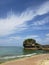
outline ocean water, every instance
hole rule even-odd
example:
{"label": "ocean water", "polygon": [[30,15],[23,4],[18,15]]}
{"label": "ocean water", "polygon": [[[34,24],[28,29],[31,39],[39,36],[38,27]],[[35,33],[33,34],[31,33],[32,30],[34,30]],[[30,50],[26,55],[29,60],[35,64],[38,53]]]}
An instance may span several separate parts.
{"label": "ocean water", "polygon": [[27,57],[28,55],[28,57],[36,54],[43,53],[45,52],[41,50],[32,51],[34,50],[24,50],[24,48],[22,47],[10,46],[0,46],[0,63],[10,60],[15,59],[24,58],[22,57]]}

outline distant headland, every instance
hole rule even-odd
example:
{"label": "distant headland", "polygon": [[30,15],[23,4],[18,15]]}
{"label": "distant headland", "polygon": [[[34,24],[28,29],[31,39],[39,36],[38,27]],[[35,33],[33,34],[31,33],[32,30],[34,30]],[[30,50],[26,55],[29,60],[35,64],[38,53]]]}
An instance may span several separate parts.
{"label": "distant headland", "polygon": [[36,42],[36,40],[32,39],[26,39],[25,41],[24,39],[23,45],[24,49],[28,49],[37,50],[49,50],[49,45],[42,45]]}

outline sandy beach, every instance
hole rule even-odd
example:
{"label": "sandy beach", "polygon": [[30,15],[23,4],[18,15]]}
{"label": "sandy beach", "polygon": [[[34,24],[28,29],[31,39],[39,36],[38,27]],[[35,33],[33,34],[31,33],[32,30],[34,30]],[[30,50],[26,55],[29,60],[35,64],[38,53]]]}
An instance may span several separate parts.
{"label": "sandy beach", "polygon": [[0,65],[49,65],[49,54],[39,54],[41,55],[37,55],[30,57],[24,58],[16,60],[9,61],[1,64]]}

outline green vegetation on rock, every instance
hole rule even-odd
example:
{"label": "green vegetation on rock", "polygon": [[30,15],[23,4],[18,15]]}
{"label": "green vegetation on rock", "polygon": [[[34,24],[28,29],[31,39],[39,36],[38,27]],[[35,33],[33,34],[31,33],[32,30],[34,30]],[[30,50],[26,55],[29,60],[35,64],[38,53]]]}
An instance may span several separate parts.
{"label": "green vegetation on rock", "polygon": [[40,44],[36,43],[36,40],[32,39],[26,39],[25,41],[24,39],[23,45],[25,49],[42,49],[42,46]]}

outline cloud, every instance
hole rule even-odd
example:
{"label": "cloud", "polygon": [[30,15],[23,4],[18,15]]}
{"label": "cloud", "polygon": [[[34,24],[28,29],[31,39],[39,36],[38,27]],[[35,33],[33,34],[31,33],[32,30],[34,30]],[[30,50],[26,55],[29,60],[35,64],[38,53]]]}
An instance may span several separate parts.
{"label": "cloud", "polygon": [[39,35],[29,35],[25,37],[24,36],[23,42],[25,38],[26,39],[30,38],[35,39],[37,43],[42,44],[42,40]]}
{"label": "cloud", "polygon": [[40,36],[36,35],[25,35],[27,36],[22,37],[24,36],[12,36],[7,38],[7,39],[12,40],[19,40],[17,41],[22,40],[23,42],[24,39],[33,38],[38,38]]}
{"label": "cloud", "polygon": [[[23,44],[24,39],[33,38],[34,39],[39,37],[38,35],[28,35],[28,36],[24,36],[23,38],[22,36],[10,36],[10,37],[4,39],[0,39],[0,42],[2,43],[2,45],[6,46],[5,45],[11,45],[11,46],[14,45],[15,46],[16,45],[16,46],[22,46]],[[4,45],[4,44],[6,44]]]}
{"label": "cloud", "polygon": [[[49,12],[49,1],[48,1],[44,3],[40,6],[38,7],[40,8],[36,9],[36,11],[32,9],[28,9],[20,14],[13,14],[13,12],[10,16],[9,12],[6,18],[0,18],[0,36],[4,36],[7,35],[12,34],[16,31],[21,31],[27,29],[27,21],[28,21],[32,20],[35,16],[40,15],[42,15]],[[42,21],[38,22],[40,21],[34,23],[34,25],[41,25],[46,24],[46,23],[45,19],[44,21],[40,22]]]}
{"label": "cloud", "polygon": [[[30,38],[35,39],[37,43],[44,45],[45,44],[49,44],[49,37],[47,36],[46,38],[44,35],[44,38],[40,37],[40,35],[29,35],[23,38],[26,39]],[[48,33],[47,35],[49,35]]]}
{"label": "cloud", "polygon": [[49,30],[49,27],[45,26],[33,26],[32,29],[35,30],[40,30],[38,31],[43,30]]}
{"label": "cloud", "polygon": [[[32,23],[30,27],[32,27],[33,30],[48,30],[49,28],[49,26],[44,26],[47,24],[49,24],[49,16],[46,17],[40,20],[34,21]],[[40,16],[45,14],[48,13],[49,13],[49,1],[47,1],[45,2],[39,6],[38,7],[35,11],[34,9],[34,18],[39,15],[40,15]]]}
{"label": "cloud", "polygon": [[22,40],[30,38],[37,40],[36,39],[40,37],[37,35],[28,35],[22,38],[24,39]]}
{"label": "cloud", "polygon": [[49,25],[48,27],[49,21],[49,17],[44,17],[46,18],[33,22],[32,27],[33,30],[49,30]]}
{"label": "cloud", "polygon": [[18,36],[12,36],[8,37],[0,39],[0,45],[3,46],[22,46],[23,42],[22,44],[23,40],[22,42],[22,37]]}
{"label": "cloud", "polygon": [[41,5],[39,7],[36,12],[38,16],[39,15],[43,15],[49,12],[49,1],[45,2]]}
{"label": "cloud", "polygon": [[[45,2],[39,6],[38,7],[35,11],[34,16],[40,15],[40,16],[45,14],[48,13],[49,13],[49,1],[47,1]],[[38,20],[34,22],[33,21],[33,25],[37,26],[41,25],[45,25],[45,24],[49,23],[49,16],[46,17],[41,20]]]}
{"label": "cloud", "polygon": [[[17,31],[21,31],[25,29],[26,29],[27,25],[27,23],[26,22],[32,19],[33,15],[31,14],[34,13],[30,10],[26,10],[26,11],[21,13],[21,14],[18,15],[16,14],[17,15],[13,14],[10,15],[9,13],[7,17],[3,19],[2,17],[0,20],[0,36],[3,36],[8,35],[14,33],[15,29]],[[22,29],[22,27],[23,27],[23,28]]]}
{"label": "cloud", "polygon": [[30,38],[36,38],[40,36],[37,35],[29,35],[25,37],[25,39]]}
{"label": "cloud", "polygon": [[46,37],[43,39],[43,43],[47,45],[48,43],[49,45],[49,37]]}
{"label": "cloud", "polygon": [[41,44],[49,44],[49,33],[46,33],[44,37],[41,42],[43,43]]}
{"label": "cloud", "polygon": [[[49,12],[49,1],[48,1],[44,3],[39,6],[37,6],[36,10],[30,9],[30,8],[26,10],[21,13],[15,14],[12,12],[11,14],[11,12],[7,14],[7,17],[5,18],[0,18],[0,37],[2,37],[8,35],[16,33],[24,32],[22,31],[26,30],[24,31],[32,30],[36,30],[34,31],[39,30],[49,30],[49,26],[46,26],[44,25],[49,23],[49,17],[43,18],[45,19],[35,21],[34,23],[34,20],[32,25],[31,23],[32,26],[29,25],[31,24],[28,25],[27,23],[30,23],[28,21],[32,22],[30,21],[32,20],[37,16],[40,15],[40,16],[45,14]],[[45,35],[47,36],[47,37],[43,39],[42,40],[42,36],[40,39],[40,36],[36,35],[26,35],[25,37],[21,37],[18,35],[13,37],[9,36],[11,37],[6,36],[8,37],[5,39],[0,39],[0,45],[17,45],[18,42],[20,46],[21,44],[22,46],[22,44],[24,40],[24,39],[31,38],[35,39],[37,42],[43,44],[44,42],[44,44],[49,42],[48,39],[49,41],[49,33]],[[21,35],[23,36],[23,34]],[[30,32],[29,31],[29,33],[30,33]]]}
{"label": "cloud", "polygon": [[49,33],[45,35],[47,36],[48,37],[49,37]]}
{"label": "cloud", "polygon": [[49,21],[49,17],[48,16],[44,18],[43,19],[32,22],[32,24],[31,25],[33,30],[49,30],[49,25],[48,27]]}
{"label": "cloud", "polygon": [[45,17],[44,19],[40,20],[37,21],[32,24],[36,26],[44,25],[48,23],[49,23],[49,17]]}
{"label": "cloud", "polygon": [[46,38],[46,41],[49,42],[49,38]]}
{"label": "cloud", "polygon": [[40,16],[45,14],[48,13],[49,13],[49,1],[47,1],[43,3],[35,8],[35,9],[36,10],[32,9],[34,14],[34,17],[38,15],[40,15]]}

